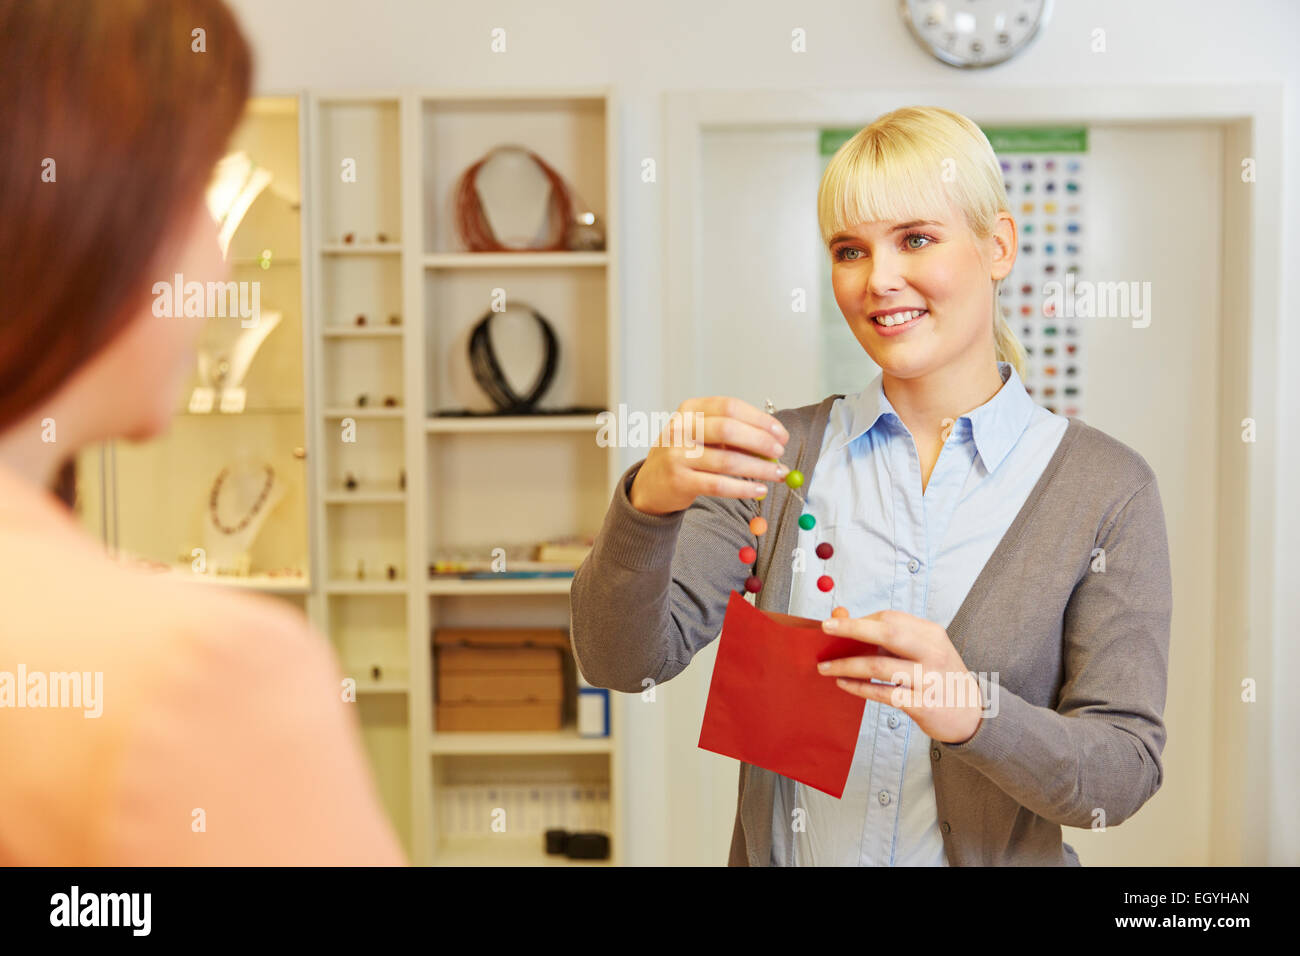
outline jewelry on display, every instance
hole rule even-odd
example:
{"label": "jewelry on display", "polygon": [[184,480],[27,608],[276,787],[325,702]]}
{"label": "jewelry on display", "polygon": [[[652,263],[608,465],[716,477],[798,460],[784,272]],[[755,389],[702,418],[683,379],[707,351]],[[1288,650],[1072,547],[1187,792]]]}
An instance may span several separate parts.
{"label": "jewelry on display", "polygon": [[261,509],[268,497],[274,482],[274,471],[272,466],[265,466],[267,474],[266,481],[261,492],[249,511],[237,525],[229,526],[222,523],[218,514],[218,498],[223,484],[229,473],[229,469],[223,469],[217,478],[210,492],[209,509],[213,525],[225,535],[234,535],[244,530]]}
{"label": "jewelry on display", "polygon": [[517,395],[507,381],[495,354],[489,333],[489,324],[498,313],[488,310],[474,327],[469,337],[468,351],[474,378],[500,411],[517,414],[530,412],[550,386],[555,375],[559,351],[558,342],[551,325],[536,309],[516,303],[517,307],[528,310],[541,328],[545,342],[545,354],[542,367],[530,391],[524,396]]}
{"label": "jewelry on display", "polygon": [[357,407],[365,407],[368,403],[368,394],[363,393],[358,396],[357,403]]}
{"label": "jewelry on display", "polygon": [[355,321],[355,326],[367,326],[367,316],[363,313],[361,313],[356,316]]}
{"label": "jewelry on display", "polygon": [[379,243],[387,243],[389,238],[387,234],[383,232],[376,233],[376,241]]}
{"label": "jewelry on display", "polygon": [[400,473],[399,480],[399,488],[405,491],[406,487],[406,473],[403,468]]}
{"label": "jewelry on display", "polygon": [[384,401],[385,407],[396,407],[398,404],[397,398],[393,396],[387,396]]}
{"label": "jewelry on display", "polygon": [[354,242],[355,236],[353,232],[347,232],[343,237],[343,242],[346,244],[351,244]]}
{"label": "jewelry on display", "polygon": [[401,324],[401,319],[400,315],[396,314],[390,314],[388,318],[388,324],[392,326],[396,326]]}
{"label": "jewelry on display", "polygon": [[382,672],[380,667],[376,665],[377,666],[372,666],[371,672],[372,678],[377,681],[381,679]]}
{"label": "jewelry on display", "polygon": [[387,575],[390,580],[397,580],[397,571],[396,567],[392,565],[387,565]]}
{"label": "jewelry on display", "polygon": [[354,475],[350,472],[347,472],[345,480],[345,488],[348,490],[355,490],[358,486],[358,482]]}
{"label": "jewelry on display", "polygon": [[358,559],[357,572],[356,576],[359,581],[365,578],[364,563],[362,559]]}

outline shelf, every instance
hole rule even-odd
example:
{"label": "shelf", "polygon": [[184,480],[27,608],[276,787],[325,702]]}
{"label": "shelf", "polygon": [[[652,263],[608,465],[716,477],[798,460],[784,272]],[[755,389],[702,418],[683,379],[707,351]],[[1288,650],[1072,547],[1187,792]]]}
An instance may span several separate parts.
{"label": "shelf", "polygon": [[602,267],[608,264],[608,253],[603,251],[595,252],[534,252],[523,251],[519,252],[462,252],[427,254],[422,258],[425,269],[476,269]]}
{"label": "shelf", "polygon": [[545,853],[542,833],[523,836],[494,834],[481,836],[449,836],[438,841],[434,866],[611,866],[610,860],[572,860],[562,855],[550,855]]}
{"label": "shelf", "polygon": [[400,337],[403,333],[403,326],[351,326],[349,327],[325,328],[321,334],[326,338],[365,338],[388,337]]}
{"label": "shelf", "polygon": [[560,731],[506,732],[435,732],[431,735],[429,753],[436,756],[502,754],[508,755],[533,754],[607,753],[613,750],[613,737],[579,738],[574,727],[570,726]]}
{"label": "shelf", "polygon": [[299,266],[301,261],[297,258],[272,256],[267,266],[263,267],[261,257],[241,257],[232,257],[229,261],[232,266],[241,267],[256,267],[264,269],[274,268],[278,266]]}
{"label": "shelf", "polygon": [[433,417],[426,419],[426,430],[430,433],[493,433],[516,432],[583,432],[594,431],[601,426],[594,413],[590,415],[487,416],[475,417]]}
{"label": "shelf", "polygon": [[218,404],[214,404],[213,410],[209,412],[191,412],[187,409],[181,410],[176,413],[177,417],[200,419],[234,418],[238,417],[284,415],[302,415],[304,410],[300,407],[247,407],[239,412],[222,412]]}
{"label": "shelf", "polygon": [[402,406],[392,407],[381,406],[377,407],[368,406],[353,408],[330,408],[325,410],[323,414],[326,419],[359,418],[382,419],[399,419],[403,417],[403,410]]}
{"label": "shelf", "polygon": [[357,680],[356,685],[356,693],[361,694],[375,695],[394,694],[409,694],[409,682],[404,680],[400,681],[387,681],[383,680],[377,681],[369,680],[365,681]]}
{"label": "shelf", "polygon": [[351,256],[400,255],[402,250],[401,242],[390,241],[382,244],[377,242],[349,244],[322,244],[320,248],[322,255],[331,256]]}
{"label": "shelf", "polygon": [[403,491],[374,491],[370,492],[342,490],[327,492],[324,497],[326,504],[366,504],[405,503],[407,494]]}
{"label": "shelf", "polygon": [[459,596],[490,595],[494,596],[568,594],[572,583],[572,577],[554,578],[519,578],[500,581],[465,579],[448,576],[447,580],[431,580],[428,584],[428,593],[432,596]]}
{"label": "shelf", "polygon": [[358,581],[336,580],[327,582],[325,586],[326,593],[344,595],[352,594],[363,595],[376,595],[383,594],[404,595],[406,591],[406,584],[404,580],[399,579],[394,581],[385,580],[381,581]]}
{"label": "shelf", "polygon": [[266,593],[289,595],[307,595],[311,590],[309,582],[305,575],[300,577],[282,576],[254,575],[243,577],[232,575],[196,574],[187,570],[176,569],[174,573],[194,582],[206,585],[231,587]]}

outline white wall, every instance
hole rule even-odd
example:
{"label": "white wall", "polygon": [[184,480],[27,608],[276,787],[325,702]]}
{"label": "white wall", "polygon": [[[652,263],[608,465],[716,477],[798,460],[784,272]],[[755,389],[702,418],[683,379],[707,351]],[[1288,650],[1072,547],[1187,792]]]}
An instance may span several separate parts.
{"label": "white wall", "polygon": [[[1289,265],[1300,252],[1299,64],[1293,42],[1300,31],[1300,6],[1287,0],[1183,0],[1060,2],[1048,30],[1023,57],[993,70],[969,73],[946,69],[916,48],[890,1],[828,0],[806,8],[770,0],[703,3],[666,0],[650,5],[603,2],[499,2],[486,7],[422,0],[232,0],[258,50],[260,92],[285,92],[308,88],[359,89],[614,84],[623,102],[620,151],[623,159],[621,243],[623,339],[626,400],[635,408],[671,408],[685,396],[663,394],[662,308],[664,191],[672,183],[642,184],[639,160],[664,155],[662,94],[669,90],[717,88],[753,90],[860,86],[930,88],[941,105],[945,90],[978,87],[1018,90],[1049,85],[1093,86],[1162,83],[1285,83],[1285,163],[1258,175],[1284,178],[1283,233],[1277,255]],[[633,707],[627,784],[630,863],[671,863],[665,775],[667,763],[679,758],[663,746],[663,714],[643,714]],[[1272,445],[1278,503],[1290,502],[1300,450],[1280,440],[1286,411],[1300,408],[1300,358],[1295,279],[1288,272],[1276,293],[1282,305],[1276,354],[1279,387],[1277,408],[1242,411],[1280,426],[1258,440]],[[1273,708],[1275,719],[1269,861],[1254,857],[1246,862],[1300,863],[1300,819],[1290,812],[1300,781],[1300,761],[1289,743],[1300,724],[1300,694],[1280,695],[1257,706]],[[1273,672],[1282,676],[1300,670],[1300,653],[1291,624],[1300,614],[1300,547],[1300,509],[1280,508],[1274,557]],[[491,54],[489,31],[497,26],[507,30],[507,53]],[[790,31],[807,30],[807,53],[790,52]],[[1097,29],[1105,30],[1106,53],[1090,52]]]}

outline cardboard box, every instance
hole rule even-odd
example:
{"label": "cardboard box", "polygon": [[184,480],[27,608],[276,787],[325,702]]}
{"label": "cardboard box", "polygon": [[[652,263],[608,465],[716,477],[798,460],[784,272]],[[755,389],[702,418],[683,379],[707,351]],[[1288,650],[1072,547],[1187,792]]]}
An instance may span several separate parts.
{"label": "cardboard box", "polygon": [[438,629],[434,637],[436,690],[435,726],[440,731],[499,731],[558,730],[563,726],[564,700],[563,654],[569,643],[567,631],[555,629]]}

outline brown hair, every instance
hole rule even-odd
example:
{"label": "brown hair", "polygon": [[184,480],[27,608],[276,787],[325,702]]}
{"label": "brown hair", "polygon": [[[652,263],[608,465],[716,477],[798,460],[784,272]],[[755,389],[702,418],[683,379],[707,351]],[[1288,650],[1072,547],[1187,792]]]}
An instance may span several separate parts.
{"label": "brown hair", "polygon": [[198,203],[249,96],[251,52],[234,17],[221,0],[0,0],[0,213],[0,431],[26,416],[129,324],[149,297],[148,275],[174,230]]}

